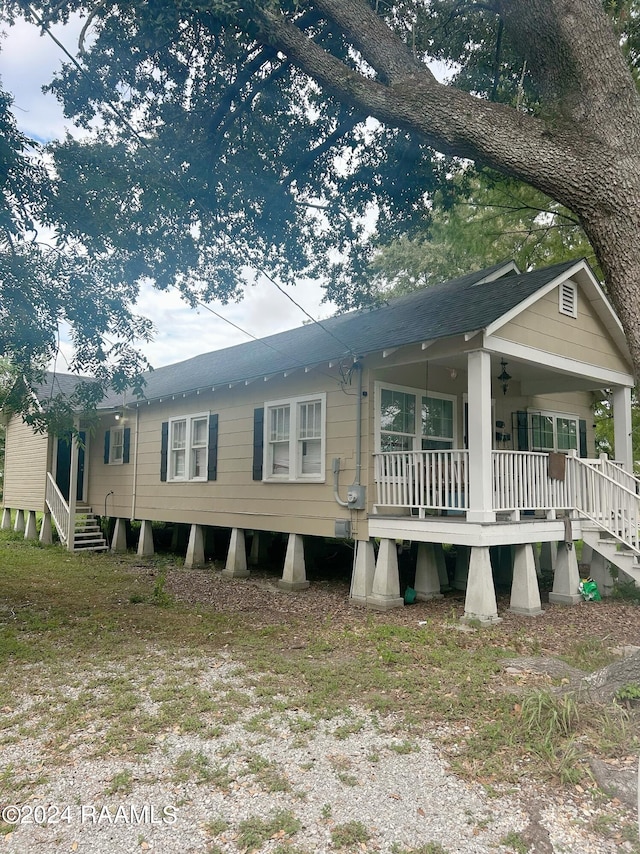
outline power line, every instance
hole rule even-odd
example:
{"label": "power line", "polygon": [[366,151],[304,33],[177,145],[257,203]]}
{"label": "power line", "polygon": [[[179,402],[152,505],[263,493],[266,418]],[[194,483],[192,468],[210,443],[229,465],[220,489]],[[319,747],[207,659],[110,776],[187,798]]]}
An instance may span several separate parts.
{"label": "power line", "polygon": [[[116,117],[130,133],[147,151],[158,166],[163,166],[155,151],[131,123],[127,117],[111,99],[100,80],[90,73],[52,32],[47,24],[37,13],[30,4],[27,4],[27,11],[38,25],[51,39],[84,77],[95,87],[101,91],[103,100],[111,109]],[[350,346],[331,331],[320,321],[314,317],[302,306],[265,270],[256,265],[255,269],[262,275],[305,315],[308,319],[319,327],[343,347],[351,356],[357,356]],[[193,198],[192,194],[188,194],[179,176],[171,171],[172,178],[182,192],[184,197],[193,202],[204,214],[212,212],[202,205],[199,199]],[[225,322],[257,341],[261,340],[208,307],[205,303],[197,300],[198,304],[210,311]],[[234,238],[230,238],[231,242],[235,244]]]}

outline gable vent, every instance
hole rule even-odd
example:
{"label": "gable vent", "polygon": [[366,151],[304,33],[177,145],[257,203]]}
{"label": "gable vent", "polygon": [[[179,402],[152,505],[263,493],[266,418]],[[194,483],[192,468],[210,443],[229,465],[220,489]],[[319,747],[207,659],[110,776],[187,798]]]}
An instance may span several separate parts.
{"label": "gable vent", "polygon": [[561,284],[559,290],[559,309],[560,313],[571,317],[577,317],[577,288],[575,284],[569,281]]}

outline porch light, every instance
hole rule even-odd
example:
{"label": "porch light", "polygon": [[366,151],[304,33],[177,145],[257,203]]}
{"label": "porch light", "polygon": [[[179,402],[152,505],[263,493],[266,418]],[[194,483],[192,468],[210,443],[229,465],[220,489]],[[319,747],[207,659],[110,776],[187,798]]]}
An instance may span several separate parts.
{"label": "porch light", "polygon": [[497,378],[502,386],[503,394],[506,395],[508,388],[509,382],[512,378],[510,374],[506,371],[507,363],[503,358],[501,361],[501,366],[502,370],[500,374]]}

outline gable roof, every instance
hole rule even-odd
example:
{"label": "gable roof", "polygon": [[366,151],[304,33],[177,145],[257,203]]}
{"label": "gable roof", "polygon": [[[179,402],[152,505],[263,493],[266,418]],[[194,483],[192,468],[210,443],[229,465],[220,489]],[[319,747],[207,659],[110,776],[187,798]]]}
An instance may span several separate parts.
{"label": "gable roof", "polygon": [[[586,269],[594,286],[599,289],[586,261],[571,260],[521,275],[513,262],[503,263],[393,299],[376,307],[346,313],[257,340],[202,354],[184,361],[165,366],[145,374],[144,398],[148,400],[249,380],[327,362],[363,356],[386,349],[478,331],[486,328],[528,301],[537,293],[571,271]],[[103,401],[99,408],[108,408],[123,404],[119,394]]]}
{"label": "gable roof", "polygon": [[394,347],[461,334],[483,328],[576,263],[572,261],[530,273],[516,275],[512,264],[500,264],[396,298],[371,309],[363,309],[335,316],[321,322],[306,325],[261,339],[193,357],[185,361],[166,366],[146,374],[145,399],[155,399],[162,396],[251,379],[330,361],[360,356]]}

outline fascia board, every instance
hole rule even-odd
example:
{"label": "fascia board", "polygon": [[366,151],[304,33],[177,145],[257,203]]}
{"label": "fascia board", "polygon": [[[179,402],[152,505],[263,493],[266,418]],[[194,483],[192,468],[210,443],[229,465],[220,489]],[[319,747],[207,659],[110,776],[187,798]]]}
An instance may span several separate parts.
{"label": "fascia board", "polygon": [[634,374],[612,370],[555,354],[495,336],[484,336],[484,347],[488,350],[536,365],[544,365],[553,370],[586,378],[593,381],[602,387],[617,386],[634,387]]}

